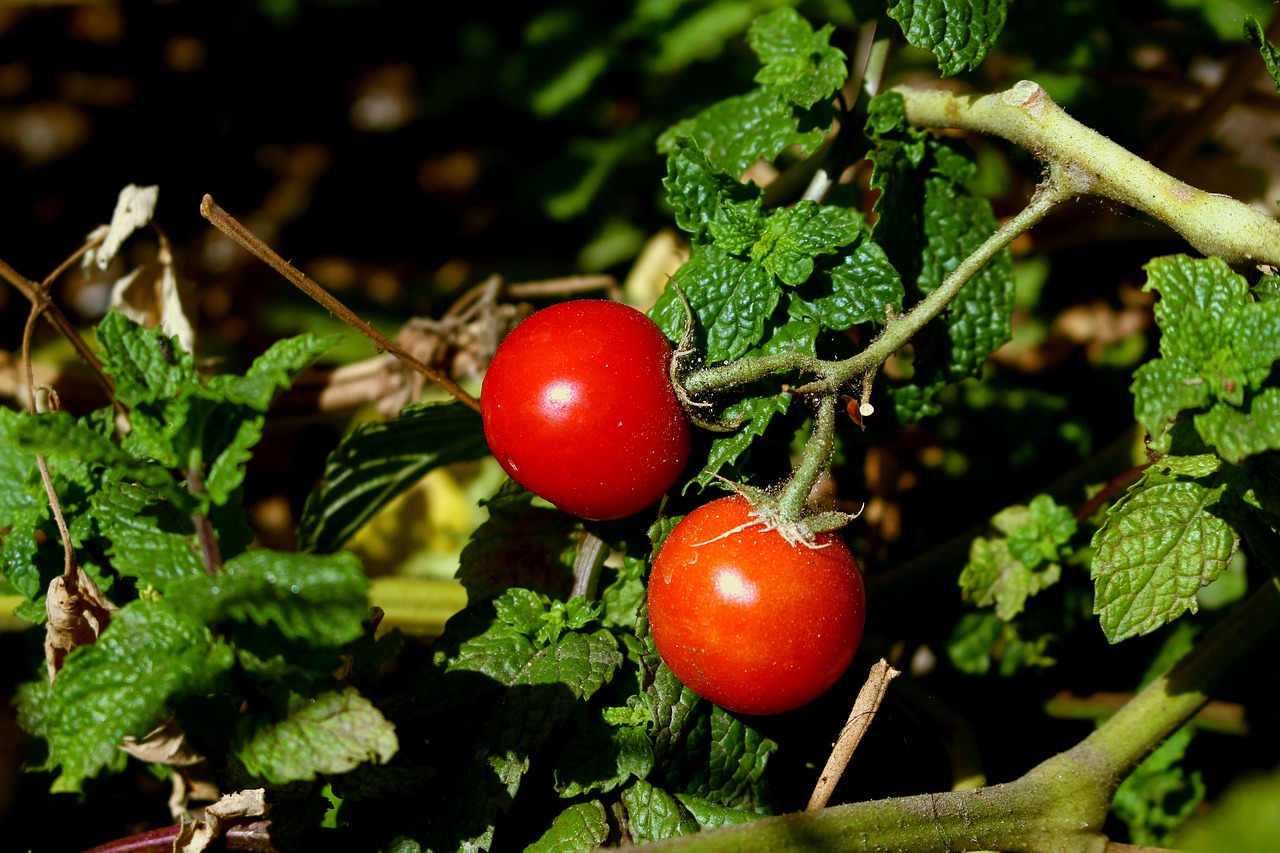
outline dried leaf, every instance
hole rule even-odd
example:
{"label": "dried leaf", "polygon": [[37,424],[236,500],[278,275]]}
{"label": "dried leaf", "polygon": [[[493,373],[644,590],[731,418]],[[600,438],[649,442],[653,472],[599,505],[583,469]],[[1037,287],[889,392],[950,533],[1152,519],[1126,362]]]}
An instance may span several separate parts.
{"label": "dried leaf", "polygon": [[48,589],[45,652],[49,678],[52,683],[68,654],[78,646],[95,643],[108,623],[117,606],[105,597],[94,581],[77,566],[73,574],[59,576],[52,581]]}
{"label": "dried leaf", "polygon": [[137,229],[147,224],[153,217],[158,196],[159,186],[140,187],[130,184],[123,189],[119,195],[109,228],[101,244],[93,254],[95,260],[99,268],[105,270],[114,259],[123,242]]}
{"label": "dried leaf", "polygon": [[174,853],[201,853],[209,847],[210,843],[224,832],[224,823],[243,818],[263,816],[266,812],[265,789],[260,788],[241,791],[225,795],[217,802],[206,808],[204,822],[185,826],[173,846]]}

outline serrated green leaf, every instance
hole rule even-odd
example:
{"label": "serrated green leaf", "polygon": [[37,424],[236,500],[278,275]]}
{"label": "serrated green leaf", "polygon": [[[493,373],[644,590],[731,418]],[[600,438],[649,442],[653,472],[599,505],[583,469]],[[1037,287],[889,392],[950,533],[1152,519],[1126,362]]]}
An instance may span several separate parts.
{"label": "serrated green leaf", "polygon": [[762,225],[759,221],[761,201],[759,189],[752,185],[745,185],[712,163],[697,139],[678,137],[672,139],[668,147],[667,172],[663,184],[678,227],[690,234],[693,243],[705,243],[714,236],[726,253],[741,253],[753,244]]}
{"label": "serrated green leaf", "polygon": [[744,809],[730,808],[693,796],[677,793],[675,798],[696,820],[701,830],[705,831],[739,824],[761,819],[765,815]]}
{"label": "serrated green leaf", "polygon": [[1107,638],[1114,643],[1134,636],[1147,634],[1186,611],[1197,612],[1196,593],[1225,570],[1240,540],[1229,523],[1212,511],[1224,493],[1225,483],[1171,477],[1150,469],[1108,513],[1106,521],[1093,537],[1092,575],[1095,586],[1095,609]]}
{"label": "serrated green leaf", "polygon": [[831,98],[843,83],[847,75],[846,58],[843,52],[828,43],[835,27],[829,24],[817,32],[794,8],[784,7],[757,18],[748,32],[748,43],[764,65],[755,76],[755,81],[773,90],[788,102],[806,108]]}
{"label": "serrated green leaf", "polygon": [[106,314],[95,330],[102,355],[103,367],[116,386],[115,397],[128,406],[135,407],[140,404],[179,396],[199,380],[191,355],[182,350],[174,338],[144,327],[113,310]]}
{"label": "serrated green leaf", "polygon": [[628,829],[633,840],[642,843],[689,834],[698,831],[699,827],[696,819],[676,798],[666,791],[656,787],[643,780],[638,780],[622,794],[622,802],[627,810]]}
{"label": "serrated green leaf", "polygon": [[115,611],[109,624],[96,643],[78,647],[67,658],[54,684],[26,685],[18,696],[24,726],[48,740],[49,766],[61,768],[53,787],[54,791],[79,791],[83,782],[105,768],[119,768],[125,755],[118,747],[124,735],[142,736],[160,721],[170,700],[204,690],[234,662],[230,648],[215,640],[207,628],[163,602],[142,599]]}
{"label": "serrated green leaf", "polygon": [[849,253],[842,256],[838,264],[828,269],[820,266],[817,273],[801,291],[805,312],[828,330],[843,331],[862,323],[885,324],[890,310],[900,313],[904,296],[902,281],[879,245],[865,238]]}
{"label": "serrated green leaf", "polygon": [[399,749],[395,728],[372,703],[349,686],[340,691],[331,691],[315,697],[296,696],[291,699],[284,718],[258,727],[234,750],[248,773],[277,785],[313,779],[318,775],[347,773],[365,762],[386,764]]}
{"label": "serrated green leaf", "polygon": [[110,482],[92,498],[90,512],[100,534],[107,542],[106,550],[114,570],[124,575],[137,578],[145,584],[164,589],[169,581],[182,577],[204,575],[207,569],[201,556],[191,521],[154,489],[136,483]]}
{"label": "serrated green leaf", "polygon": [[[778,304],[782,288],[773,274],[761,265],[741,260],[711,246],[683,265],[674,277],[675,284],[683,290],[697,318],[696,332],[700,349],[709,363],[735,360],[760,344],[764,338],[766,321]],[[669,336],[674,333],[677,339],[685,321],[685,314],[674,287],[668,287],[649,314]]]}
{"label": "serrated green leaf", "polygon": [[607,840],[610,833],[610,827],[604,807],[597,799],[570,806],[554,818],[550,827],[537,841],[525,848],[525,853],[588,853],[601,847]]}
{"label": "serrated green leaf", "polygon": [[1010,677],[1026,669],[1052,666],[1056,661],[1046,654],[1050,638],[1046,633],[1028,639],[1022,637],[1017,623],[1006,622],[994,613],[983,611],[962,614],[946,644],[948,658],[958,671],[971,675],[986,675],[994,665],[1001,676]]}
{"label": "serrated green leaf", "polygon": [[[1143,289],[1160,291],[1154,315],[1161,330],[1160,355],[1136,370],[1133,386],[1136,416],[1149,433],[1154,450],[1172,452],[1173,425],[1182,411],[1210,408],[1210,414],[1195,419],[1196,430],[1202,440],[1233,462],[1275,446],[1274,394],[1274,389],[1264,390],[1276,361],[1280,359],[1280,303],[1253,301],[1247,282],[1220,259],[1192,259],[1182,255],[1155,259],[1147,265],[1148,279]],[[1262,395],[1249,401],[1255,412],[1241,412],[1251,391]]]}
{"label": "serrated green leaf", "polygon": [[603,605],[601,621],[605,626],[634,630],[639,610],[646,598],[644,579],[647,569],[646,560],[628,554],[624,558],[622,565],[615,570],[616,574],[613,580],[600,591],[600,598]]}
{"label": "serrated green leaf", "polygon": [[290,387],[296,376],[340,340],[340,335],[317,336],[307,333],[277,341],[265,352],[256,358],[243,376],[223,375],[213,377],[208,381],[209,388],[226,401],[247,406],[261,412],[265,412],[277,393]]}
{"label": "serrated green leaf", "polygon": [[916,47],[932,51],[937,59],[941,75],[949,76],[978,67],[1004,27],[1009,0],[893,0],[886,13],[899,23],[908,42]]}
{"label": "serrated green leaf", "polygon": [[646,777],[655,765],[652,744],[644,727],[592,725],[579,732],[567,746],[560,757],[555,771],[556,789],[561,797],[570,798],[592,793],[608,793],[634,777],[641,779]]}
{"label": "serrated green leaf", "polygon": [[451,464],[479,459],[488,453],[478,413],[458,403],[408,405],[394,419],[358,426],[329,456],[321,484],[307,499],[299,523],[299,548],[327,554],[341,546],[381,508],[432,470]]}
{"label": "serrated green leaf", "polygon": [[522,491],[513,496],[502,496],[488,502],[489,518],[476,529],[461,554],[457,577],[466,590],[469,600],[478,601],[501,594],[510,588],[532,589],[557,598],[567,597],[572,585],[572,568],[578,543],[579,521],[555,509],[531,505],[532,495]]}
{"label": "serrated green leaf", "polygon": [[713,706],[710,715],[710,733],[708,771],[705,781],[686,791],[693,795],[729,807],[747,808],[757,806],[761,800],[764,773],[770,757],[777,749],[777,743],[761,734],[743,721],[718,706]]}
{"label": "serrated green leaf", "polygon": [[337,646],[354,640],[363,633],[362,623],[368,614],[367,591],[368,581],[357,558],[348,552],[320,555],[252,549],[226,562],[219,573],[182,577],[168,583],[166,599],[211,627],[228,620],[276,627],[284,636],[322,646]]}
{"label": "serrated green leaf", "polygon": [[972,542],[968,562],[961,574],[959,581],[966,597],[979,607],[994,606],[997,617],[1005,621],[1011,620],[1024,610],[1026,599],[1055,584],[1060,578],[1060,566],[1054,562],[1039,568],[1027,564],[1011,553],[1009,541],[1004,539],[991,540],[979,537]]}
{"label": "serrated green leaf", "polygon": [[1280,388],[1268,388],[1255,395],[1251,395],[1239,408],[1222,401],[1215,403],[1207,413],[1194,415],[1194,423],[1197,431],[1204,440],[1216,448],[1223,459],[1232,463],[1239,463],[1248,457],[1280,448]]}
{"label": "serrated green leaf", "polygon": [[778,210],[770,214],[764,232],[751,250],[752,261],[763,265],[786,284],[793,286],[804,284],[813,272],[815,257],[821,254],[830,254],[858,239],[863,233],[864,223],[860,214],[852,209],[802,200],[791,207]]}

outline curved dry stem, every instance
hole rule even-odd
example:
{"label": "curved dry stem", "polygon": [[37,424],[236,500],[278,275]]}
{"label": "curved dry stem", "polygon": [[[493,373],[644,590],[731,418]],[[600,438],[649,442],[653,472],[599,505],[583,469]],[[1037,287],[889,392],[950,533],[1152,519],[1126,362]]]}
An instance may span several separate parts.
{"label": "curved dry stem", "polygon": [[479,402],[447,376],[411,355],[385,336],[275,252],[217,204],[208,193],[201,200],[201,215],[247,250],[269,265],[315,301],[371,340],[379,350],[389,352],[402,362],[445,390],[465,405],[479,412]]}

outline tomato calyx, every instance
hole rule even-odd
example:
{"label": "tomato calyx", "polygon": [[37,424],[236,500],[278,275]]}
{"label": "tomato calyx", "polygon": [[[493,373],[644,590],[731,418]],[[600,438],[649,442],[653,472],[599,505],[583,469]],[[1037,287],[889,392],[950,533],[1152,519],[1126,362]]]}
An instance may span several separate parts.
{"label": "tomato calyx", "polygon": [[770,491],[719,478],[737,494],[745,499],[751,506],[749,520],[699,545],[706,544],[755,527],[776,532],[791,545],[815,549],[826,548],[830,543],[819,543],[819,534],[832,532],[839,529],[858,517],[861,512],[849,513],[836,510],[826,510],[814,511],[806,507],[797,515],[788,510],[783,501],[786,490],[776,494]]}

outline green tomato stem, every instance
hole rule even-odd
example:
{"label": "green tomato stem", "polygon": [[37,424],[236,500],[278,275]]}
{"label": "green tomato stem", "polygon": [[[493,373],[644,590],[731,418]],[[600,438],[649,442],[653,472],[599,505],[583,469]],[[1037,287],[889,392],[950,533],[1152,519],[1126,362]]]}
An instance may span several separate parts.
{"label": "green tomato stem", "polygon": [[800,464],[795,469],[778,497],[778,517],[785,523],[795,523],[800,521],[806,510],[809,495],[817,481],[828,468],[834,451],[835,417],[835,395],[829,393],[820,400],[812,432],[805,445]]}
{"label": "green tomato stem", "polygon": [[1050,167],[1050,181],[1072,195],[1098,195],[1126,204],[1167,224],[1204,255],[1220,257],[1232,264],[1262,263],[1280,266],[1280,224],[1268,215],[1228,196],[1205,192],[1180,181],[1071,117],[1036,82],[1022,81],[1005,91],[981,96],[903,86],[893,88],[904,98],[907,119],[913,125],[967,130],[1002,137],[1030,151]]}

